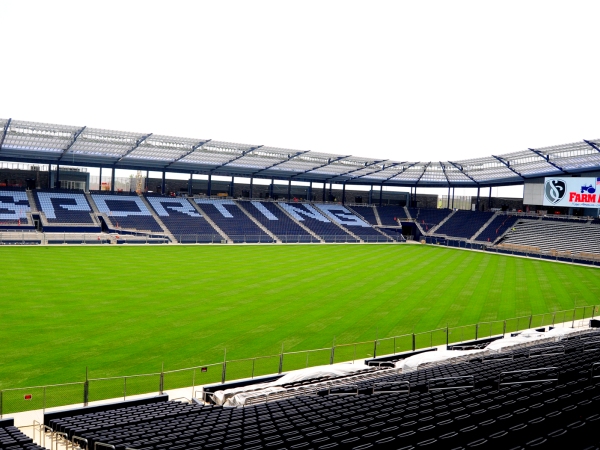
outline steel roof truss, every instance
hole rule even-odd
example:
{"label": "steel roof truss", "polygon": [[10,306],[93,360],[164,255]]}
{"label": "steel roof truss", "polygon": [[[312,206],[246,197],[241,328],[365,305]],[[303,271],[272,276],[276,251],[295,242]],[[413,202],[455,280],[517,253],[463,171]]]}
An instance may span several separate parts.
{"label": "steel roof truss", "polygon": [[268,170],[279,165],[289,161],[294,158],[301,155],[309,152],[308,149],[307,151],[303,151],[297,152],[294,155],[290,154],[287,159],[280,161],[272,165],[259,170],[251,174],[254,176],[260,173]]}
{"label": "steel roof truss", "polygon": [[[584,142],[599,152],[600,152],[600,148],[596,143],[586,140],[584,140]],[[1,141],[0,143],[0,148],[1,146]]]}
{"label": "steel roof truss", "polygon": [[495,158],[499,161],[506,166],[506,167],[517,175],[524,179],[527,178],[524,176],[516,170],[511,167],[510,162],[511,161],[506,161],[506,160],[498,156],[494,155],[491,156]]}
{"label": "steel roof truss", "polygon": [[464,171],[462,166],[451,161],[447,161],[455,167],[462,173],[472,181],[476,184],[479,185],[479,182],[478,182],[468,174]]}
{"label": "steel roof truss", "polygon": [[2,150],[2,146],[6,137],[6,136],[12,120],[13,119],[9,118],[3,130],[2,135],[0,138],[0,151]]}
{"label": "steel roof truss", "polygon": [[151,133],[143,136],[135,142],[134,146],[118,159],[116,162],[117,163],[121,161],[136,149],[147,139],[153,134]]}
{"label": "steel roof truss", "polygon": [[74,134],[72,139],[68,146],[65,148],[62,154],[58,160],[59,161],[63,160],[62,159],[75,143],[79,137],[84,131],[86,129],[86,125]]}
{"label": "steel roof truss", "polygon": [[418,178],[415,183],[415,187],[416,186],[424,175],[428,168],[431,164],[431,162],[428,162],[424,167],[424,168],[421,174]]}
{"label": "steel roof truss", "polygon": [[550,160],[550,155],[547,155],[535,149],[529,148],[529,150],[541,157],[549,164],[553,166],[564,173],[565,174],[570,173]]}
{"label": "steel roof truss", "polygon": [[[358,168],[342,174],[337,175],[331,178],[327,179],[328,182],[336,178],[340,177],[344,177],[352,173],[363,170],[368,167],[378,164],[384,163],[389,160],[378,160],[380,161],[376,161],[369,163],[365,163],[363,167]],[[360,177],[355,176],[351,176],[348,180],[344,180],[344,183]],[[375,171],[368,174],[367,175],[378,172],[379,171]]]}
{"label": "steel roof truss", "polygon": [[344,155],[346,156],[342,156],[335,158],[329,158],[327,162],[324,164],[317,166],[305,171],[299,173],[292,176],[291,178],[295,178],[296,177],[307,173],[324,167],[331,164],[333,162],[335,162],[349,157],[351,155]]}
{"label": "steel roof truss", "polygon": [[164,169],[166,169],[177,162],[181,161],[183,159],[191,154],[195,151],[200,147],[211,141],[211,139],[203,141],[201,141],[192,147],[191,150],[185,153],[174,160],[168,164],[164,166]]}
{"label": "steel roof truss", "polygon": [[[403,173],[407,170],[416,165],[420,163],[419,162],[415,162],[403,168],[403,169],[392,176],[382,181],[382,184]],[[397,165],[396,163],[395,165]]]}
{"label": "steel roof truss", "polygon": [[442,169],[444,175],[446,179],[449,186],[451,185],[450,179],[448,177],[446,173],[446,167],[440,160],[439,163]]}
{"label": "steel roof truss", "polygon": [[263,145],[259,145],[259,146],[252,147],[248,150],[244,151],[239,155],[224,163],[219,165],[212,169],[213,171],[223,167],[241,158],[258,149],[262,147],[263,147]]}

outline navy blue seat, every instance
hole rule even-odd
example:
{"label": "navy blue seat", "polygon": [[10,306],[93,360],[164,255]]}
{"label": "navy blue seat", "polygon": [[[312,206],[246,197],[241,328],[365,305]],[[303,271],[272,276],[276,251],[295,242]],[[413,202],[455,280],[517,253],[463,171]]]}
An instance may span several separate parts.
{"label": "navy blue seat", "polygon": [[470,211],[458,210],[436,231],[436,234],[443,234],[449,236],[469,239],[491,218],[494,213],[490,212]]}
{"label": "navy blue seat", "polygon": [[307,203],[280,203],[281,207],[296,220],[302,223],[327,242],[356,242],[356,239],[347,233],[334,223],[322,213],[318,211],[315,207]]}
{"label": "navy blue seat", "polygon": [[44,213],[46,218],[49,223],[64,224],[91,225],[96,226],[91,216],[92,210],[83,191],[61,190],[38,190],[34,191],[34,197],[38,210]]}
{"label": "navy blue seat", "polygon": [[146,195],[146,199],[164,224],[180,243],[211,242],[217,242],[221,240],[221,237],[208,221],[202,216],[186,198],[154,196]]}
{"label": "navy blue seat", "polygon": [[477,238],[478,241],[493,242],[516,223],[518,219],[517,217],[508,215],[497,215],[488,225]]}
{"label": "navy blue seat", "polygon": [[17,225],[27,225],[27,213],[31,212],[31,209],[27,195],[25,190],[20,190],[4,188],[0,188],[0,228],[4,225],[11,225],[11,227]]}
{"label": "navy blue seat", "polygon": [[397,220],[402,220],[407,218],[406,212],[404,208],[396,205],[387,205],[385,206],[377,206],[376,208],[382,224],[383,225],[397,226],[398,224]]}
{"label": "navy blue seat", "polygon": [[124,229],[162,233],[163,230],[153,217],[151,212],[139,196],[135,195],[105,194],[92,194],[92,198],[100,212],[107,215],[116,229]]}
{"label": "navy blue seat", "polygon": [[238,243],[249,242],[271,242],[274,240],[252,221],[237,205],[233,200],[205,199],[193,199],[203,211],[232,241]]}
{"label": "navy blue seat", "polygon": [[419,223],[424,230],[427,231],[436,226],[446,218],[451,212],[451,210],[445,209],[416,208],[408,208],[408,209],[412,218]]}
{"label": "navy blue seat", "polygon": [[357,216],[344,206],[340,204],[323,204],[315,203],[314,205],[326,215],[330,219],[334,222],[344,227],[362,239],[366,242],[385,242],[391,239],[385,236],[375,229],[367,222]]}
{"label": "navy blue seat", "polygon": [[257,201],[245,202],[238,203],[272,233],[276,236],[283,242],[314,242],[315,238],[304,229],[291,219],[273,202],[265,202]]}

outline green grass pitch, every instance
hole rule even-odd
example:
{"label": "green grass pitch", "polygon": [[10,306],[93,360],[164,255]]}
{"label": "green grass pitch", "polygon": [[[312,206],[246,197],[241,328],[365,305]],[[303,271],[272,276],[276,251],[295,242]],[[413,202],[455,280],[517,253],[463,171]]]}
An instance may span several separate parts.
{"label": "green grass pitch", "polygon": [[225,347],[228,359],[278,354],[282,345],[286,352],[331,346],[333,338],[341,344],[445,327],[547,312],[600,303],[600,274],[599,269],[429,246],[409,245],[267,245],[259,246],[143,246],[77,247],[1,247],[2,263],[0,286],[2,356],[0,366],[0,389],[83,380],[88,366],[90,378],[158,372],[164,362],[165,371],[222,361]]}

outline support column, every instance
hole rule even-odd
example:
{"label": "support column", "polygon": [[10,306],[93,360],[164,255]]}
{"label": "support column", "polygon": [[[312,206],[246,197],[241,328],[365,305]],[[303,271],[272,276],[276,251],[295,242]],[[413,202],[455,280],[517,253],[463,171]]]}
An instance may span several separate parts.
{"label": "support column", "polygon": [[190,173],[190,177],[188,183],[188,196],[190,196],[190,198],[193,194],[193,175],[194,174]]}
{"label": "support column", "polygon": [[272,200],[273,199],[274,189],[274,180],[272,177],[271,182],[271,183],[269,187],[269,196]]}
{"label": "support column", "polygon": [[102,167],[100,167],[99,170],[99,181],[98,190],[101,191],[102,189]]}
{"label": "support column", "polygon": [[329,189],[328,194],[327,201],[332,201],[330,200],[332,197],[332,183],[329,183]]}
{"label": "support column", "polygon": [[448,186],[448,195],[447,204],[447,208],[450,209],[450,186]]}
{"label": "support column", "polygon": [[114,193],[115,191],[115,172],[116,170],[114,166],[113,165],[111,172],[111,193]]}
{"label": "support column", "polygon": [[208,177],[207,194],[208,198],[209,197],[211,196],[211,191],[212,185],[211,187],[212,179],[212,174],[209,174]]}
{"label": "support column", "polygon": [[373,192],[373,186],[371,183],[370,188],[370,189],[368,197],[368,204],[371,205],[372,205],[372,200],[373,200],[372,196]]}
{"label": "support column", "polygon": [[229,196],[232,197],[234,196],[234,178],[232,175],[229,189]]}
{"label": "support column", "polygon": [[164,195],[165,195],[166,185],[166,173],[164,170],[162,173],[162,174],[161,194]]}
{"label": "support column", "polygon": [[479,211],[480,201],[480,188],[478,185],[477,192],[476,209],[478,211]]}
{"label": "support column", "polygon": [[452,209],[454,209],[454,203],[455,193],[455,189],[453,186],[452,191]]}
{"label": "support column", "polygon": [[144,192],[146,192],[148,191],[149,175],[149,171],[147,171],[144,185]]}
{"label": "support column", "polygon": [[379,203],[380,208],[382,206],[382,202],[383,186],[383,182],[380,187],[379,202]]}
{"label": "support column", "polygon": [[307,196],[307,201],[312,201],[312,182],[310,182],[308,187]]}
{"label": "support column", "polygon": [[253,197],[253,177],[251,177],[250,180],[250,185],[249,196],[251,200]]}
{"label": "support column", "polygon": [[53,187],[57,188],[60,188],[60,167],[57,163],[56,169],[55,186]]}
{"label": "support column", "polygon": [[323,190],[322,201],[325,202],[326,200],[326,183],[323,183]]}
{"label": "support column", "polygon": [[414,207],[418,207],[417,198],[417,187],[415,184],[414,193]]}
{"label": "support column", "polygon": [[346,182],[343,183],[342,194],[342,200],[341,198],[342,205],[345,205],[346,189]]}
{"label": "support column", "polygon": [[488,204],[488,209],[490,210],[492,206],[492,188],[490,185],[489,189]]}
{"label": "support column", "polygon": [[288,182],[288,191],[287,198],[289,202],[291,199],[291,178]]}

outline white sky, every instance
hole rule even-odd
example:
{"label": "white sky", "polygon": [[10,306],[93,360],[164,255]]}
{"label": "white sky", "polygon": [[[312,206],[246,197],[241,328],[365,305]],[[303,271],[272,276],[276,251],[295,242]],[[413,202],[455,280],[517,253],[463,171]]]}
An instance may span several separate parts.
{"label": "white sky", "polygon": [[347,1],[70,1],[3,0],[0,4],[0,40],[3,44],[0,66],[0,117],[7,118],[218,140],[400,160],[420,161],[457,160],[600,137],[598,127],[600,91],[598,54],[600,3],[592,1]]}

